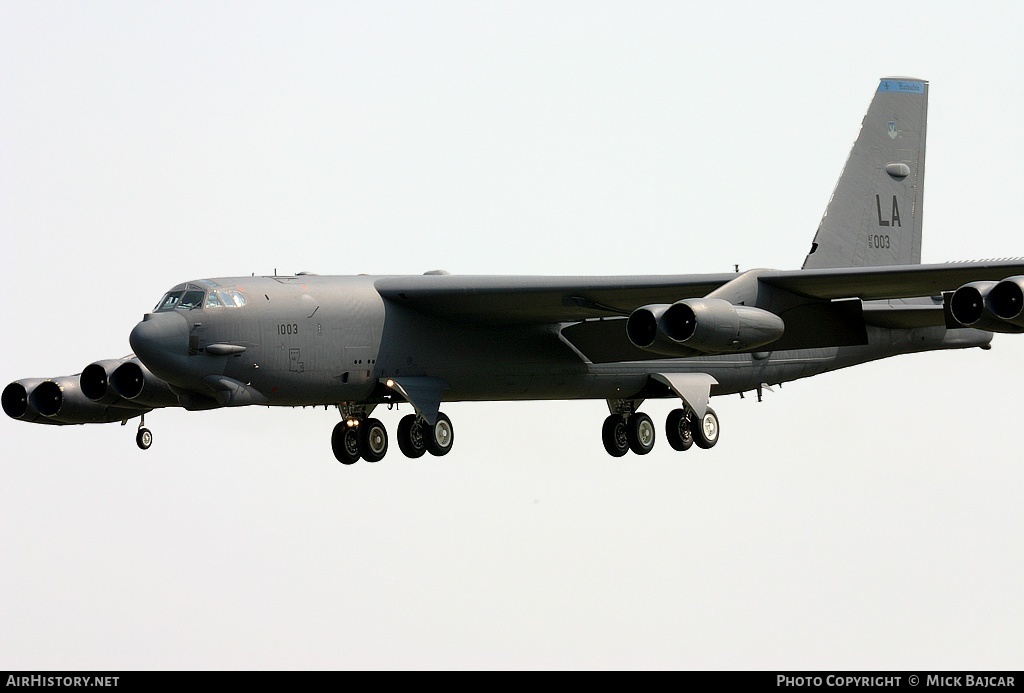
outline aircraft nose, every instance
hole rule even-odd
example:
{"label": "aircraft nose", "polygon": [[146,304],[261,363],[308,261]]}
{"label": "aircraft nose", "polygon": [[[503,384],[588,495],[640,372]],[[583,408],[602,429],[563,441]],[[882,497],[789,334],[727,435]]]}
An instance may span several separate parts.
{"label": "aircraft nose", "polygon": [[143,320],[137,324],[130,334],[129,341],[135,354],[152,372],[165,380],[172,381],[181,364],[188,358],[188,324],[185,318],[176,311],[146,314]]}

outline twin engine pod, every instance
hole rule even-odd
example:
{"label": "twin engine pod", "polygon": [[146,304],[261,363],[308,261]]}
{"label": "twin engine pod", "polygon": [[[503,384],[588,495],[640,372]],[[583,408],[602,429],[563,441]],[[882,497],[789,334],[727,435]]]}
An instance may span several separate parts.
{"label": "twin engine pod", "polygon": [[960,326],[1000,333],[1024,333],[1024,276],[1013,276],[999,282],[989,281],[972,282],[959,287],[950,297],[948,303],[950,313],[954,321]]}
{"label": "twin engine pod", "polygon": [[125,420],[139,416],[156,407],[177,404],[177,398],[165,383],[152,374],[135,358],[102,361],[91,364],[81,374],[48,379],[24,379],[11,383],[4,389],[1,398],[3,411],[12,418],[28,422],[58,424],[107,423]]}
{"label": "twin engine pod", "polygon": [[81,374],[81,391],[94,402],[120,404],[128,403],[132,406],[150,408],[178,405],[178,397],[170,389],[167,383],[153,374],[136,358],[128,359],[100,361],[87,366]]}
{"label": "twin engine pod", "polygon": [[51,379],[24,379],[9,384],[2,393],[2,406],[5,413],[12,418],[28,422],[56,424],[110,423],[129,419],[144,413],[147,409],[141,407],[115,406],[95,402],[84,395],[81,389],[78,376],[64,376]]}
{"label": "twin engine pod", "polygon": [[632,344],[644,350],[671,356],[680,356],[748,351],[775,341],[783,335],[785,328],[784,322],[778,315],[759,308],[732,304],[725,300],[716,298],[684,299],[674,304],[657,304],[644,306],[633,311],[626,323],[627,335]]}

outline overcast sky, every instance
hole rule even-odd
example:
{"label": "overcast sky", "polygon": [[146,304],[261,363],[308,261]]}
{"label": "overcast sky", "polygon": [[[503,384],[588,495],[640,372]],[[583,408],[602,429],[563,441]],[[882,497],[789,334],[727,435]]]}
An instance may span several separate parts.
{"label": "overcast sky", "polygon": [[[168,288],[187,279],[257,273],[416,273],[439,268],[462,274],[667,274],[800,266],[880,76],[910,76],[930,81],[924,262],[1024,255],[1018,199],[1024,186],[1023,4],[1012,2],[693,3],[689,2],[61,2],[1,0],[0,10],[0,299],[3,339],[0,382],[77,373],[94,360],[124,356],[131,328]],[[135,425],[47,427],[0,420],[0,669],[656,668],[661,669],[1020,669],[1024,636],[1024,520],[1019,415],[1024,337],[996,336],[992,349],[907,356],[792,383],[756,399],[716,398],[723,435],[716,449],[674,453],[663,439],[648,457],[610,458],[599,441],[605,402],[455,403],[443,407],[455,423],[455,449],[445,458],[405,459],[396,448],[380,463],[341,466],[329,451],[336,411],[252,408],[196,413],[163,410],[146,417],[156,441],[147,453],[134,447]],[[672,402],[645,404],[660,428]],[[378,412],[393,434],[403,411]]]}

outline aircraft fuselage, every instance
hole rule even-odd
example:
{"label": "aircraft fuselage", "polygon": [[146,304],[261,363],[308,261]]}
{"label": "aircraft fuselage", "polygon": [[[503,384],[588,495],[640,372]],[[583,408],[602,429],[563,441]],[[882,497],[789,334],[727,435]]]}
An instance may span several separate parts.
{"label": "aircraft fuselage", "polygon": [[[931,350],[988,346],[993,333],[1024,334],[1024,259],[921,265],[921,247],[928,82],[894,76],[881,79],[800,271],[756,269],[733,273],[593,277],[453,276],[437,271],[415,276],[286,276],[203,279],[173,287],[130,333],[134,357],[95,361],[77,375],[12,381],[1,394],[4,413],[19,421],[55,424],[115,422],[140,417],[137,445],[146,450],[153,436],[144,426],[144,414],[159,407],[180,406],[192,410],[245,405],[291,406],[336,405],[341,415],[330,440],[339,462],[380,461],[387,453],[388,435],[382,422],[369,416],[379,403],[408,403],[415,411],[400,420],[395,435],[406,457],[448,454],[455,434],[450,420],[439,410],[442,401],[606,399],[610,411],[602,426],[602,443],[610,456],[650,453],[657,429],[640,406],[645,399],[677,397],[681,405],[669,413],[661,430],[674,450],[714,447],[719,433],[717,414],[708,405],[711,396],[745,392],[891,356]],[[699,229],[680,241],[700,240]]]}
{"label": "aircraft fuselage", "polygon": [[427,316],[381,298],[370,276],[338,277],[301,276],[214,279],[182,285],[212,292],[234,291],[244,296],[244,306],[207,305],[152,312],[134,330],[130,340],[137,355],[154,374],[182,393],[183,405],[203,408],[202,394],[209,394],[211,407],[227,381],[249,388],[220,405],[263,404],[274,406],[327,405],[373,400],[386,378],[439,377],[448,383],[442,400],[621,399],[671,394],[649,386],[650,373],[708,373],[719,382],[711,389],[714,395],[747,391],[893,355],[940,348],[958,348],[988,344],[990,332],[932,327],[913,329],[868,328],[869,344],[859,346],[760,352],[597,364],[587,362],[558,336],[558,325],[468,325]]}

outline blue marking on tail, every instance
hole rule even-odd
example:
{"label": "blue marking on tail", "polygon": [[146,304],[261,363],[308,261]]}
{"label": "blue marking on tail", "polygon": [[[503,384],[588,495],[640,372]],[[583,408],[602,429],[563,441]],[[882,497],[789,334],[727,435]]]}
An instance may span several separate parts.
{"label": "blue marking on tail", "polygon": [[901,80],[883,79],[880,83],[877,92],[895,92],[918,93],[924,93],[925,83],[921,81],[911,81]]}

